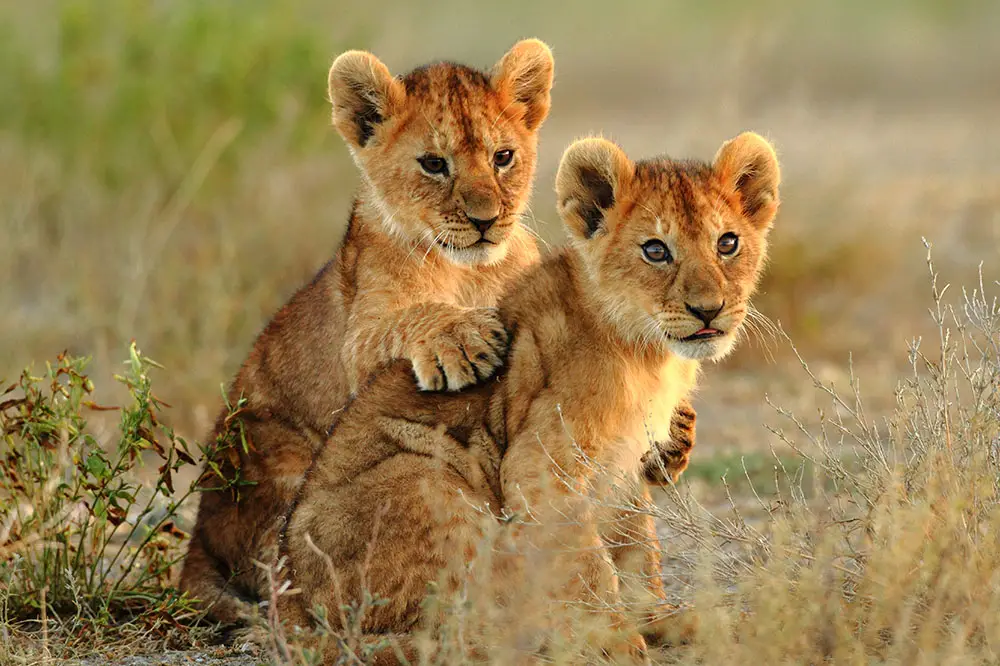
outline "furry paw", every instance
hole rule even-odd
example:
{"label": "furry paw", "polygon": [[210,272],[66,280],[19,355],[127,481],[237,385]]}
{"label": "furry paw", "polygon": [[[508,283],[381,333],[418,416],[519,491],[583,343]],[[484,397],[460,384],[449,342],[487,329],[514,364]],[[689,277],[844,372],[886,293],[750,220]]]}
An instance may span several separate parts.
{"label": "furry paw", "polygon": [[653,485],[665,485],[676,482],[689,463],[690,455],[695,443],[695,434],[696,414],[688,401],[684,400],[677,408],[672,416],[670,427],[670,439],[666,442],[657,442],[641,458],[642,475],[646,482]]}
{"label": "furry paw", "polygon": [[250,624],[235,628],[226,635],[227,643],[231,644],[234,649],[242,653],[252,655],[260,655],[273,645],[274,637],[265,623],[261,619]]}
{"label": "furry paw", "polygon": [[628,632],[616,644],[605,649],[604,654],[617,664],[625,664],[639,666],[647,666],[651,664],[648,654],[646,640],[637,632]]}
{"label": "furry paw", "polygon": [[460,316],[436,326],[427,336],[417,341],[412,347],[411,360],[419,388],[425,391],[455,391],[489,379],[502,364],[508,345],[508,334],[494,309],[476,309],[463,312]]}
{"label": "furry paw", "polygon": [[690,455],[690,450],[681,450],[674,447],[670,441],[665,443],[655,443],[650,451],[645,452],[640,460],[644,480],[651,485],[667,485],[676,482],[689,463]]}
{"label": "furry paw", "polygon": [[649,616],[643,626],[643,635],[649,644],[661,647],[674,647],[691,643],[696,635],[699,628],[699,618],[691,608],[684,608],[668,603],[663,603],[653,612]]}

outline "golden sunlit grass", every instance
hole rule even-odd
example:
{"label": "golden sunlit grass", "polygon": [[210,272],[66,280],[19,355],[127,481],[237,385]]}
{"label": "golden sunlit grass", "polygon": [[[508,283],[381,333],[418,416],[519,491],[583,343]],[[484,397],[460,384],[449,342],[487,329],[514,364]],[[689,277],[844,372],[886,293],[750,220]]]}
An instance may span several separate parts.
{"label": "golden sunlit grass", "polygon": [[[864,397],[852,387],[831,387],[817,380],[804,363],[805,379],[831,403],[815,427],[782,410],[789,427],[774,432],[792,453],[772,458],[773,487],[765,488],[756,462],[726,476],[727,493],[744,483],[759,506],[760,519],[747,521],[738,501],[725,511],[707,510],[684,483],[657,504],[637,508],[654,515],[664,527],[665,573],[680,601],[690,604],[701,625],[689,646],[654,653],[656,663],[737,663],[756,658],[768,663],[995,663],[1000,653],[1000,554],[995,541],[1000,521],[1000,284],[980,284],[950,301],[934,275],[931,315],[938,339],[912,342],[911,372],[898,383],[896,413],[880,423],[866,415]],[[111,455],[101,447],[86,420],[92,386],[80,361],[63,357],[40,378],[27,374],[5,396],[2,415],[4,438],[0,493],[4,509],[0,547],[0,602],[6,657],[13,663],[74,653],[101,636],[118,649],[192,643],[192,612],[169,584],[169,568],[180,554],[178,533],[171,523],[184,496],[171,492],[171,473],[188,459],[188,446],[161,423],[160,407],[149,386],[150,363],[134,350],[121,378],[133,400],[124,406]],[[461,597],[437,599],[451,619],[440,633],[422,637],[428,663],[464,664],[471,639],[490,654],[504,654],[515,617],[523,621],[538,595],[514,596],[521,606],[485,608],[484,600],[496,598],[488,574],[476,567]],[[274,633],[277,662],[314,664],[316,657],[296,652],[297,637],[281,630]],[[162,459],[155,484],[142,487],[137,480],[143,451]],[[325,638],[363,655],[364,638],[350,631]],[[363,606],[336,610],[356,619],[366,611]],[[546,578],[543,567],[534,571],[536,592]],[[581,643],[564,645],[565,656],[578,654]]]}
{"label": "golden sunlit grass", "polygon": [[[726,511],[711,511],[702,506],[685,485],[668,492],[666,501],[635,509],[653,515],[665,528],[662,542],[668,561],[665,572],[680,601],[690,604],[699,626],[690,644],[653,653],[654,664],[807,664],[994,664],[1000,656],[1000,553],[996,540],[1000,516],[1000,284],[980,284],[950,301],[932,272],[931,319],[939,334],[935,340],[914,340],[910,349],[910,373],[899,381],[894,415],[880,421],[870,418],[857,385],[834,387],[819,381],[802,361],[804,380],[830,404],[814,426],[779,408],[788,426],[773,433],[793,454],[772,457],[774,485],[768,490],[749,466],[728,478],[727,491],[748,485],[762,519],[747,521],[742,504],[733,500]],[[473,563],[466,585],[456,597],[430,597],[448,610],[444,628],[421,637],[424,664],[473,664],[471,645],[494,663],[513,663],[512,646],[532,639],[567,609],[544,604],[546,582],[561,565],[558,556],[532,559],[535,568],[525,595],[506,593],[508,606],[491,605],[499,595],[488,569]],[[365,638],[357,629],[364,606],[349,609],[351,619],[340,632],[319,631],[328,645],[340,645],[344,663],[366,663]],[[578,663],[588,642],[581,619],[603,609],[594,607],[568,622],[580,632],[566,644],[555,641],[546,654],[547,663]],[[297,639],[281,633],[275,657],[281,663],[319,663],[315,652],[296,652]],[[500,544],[505,526],[493,533]]]}

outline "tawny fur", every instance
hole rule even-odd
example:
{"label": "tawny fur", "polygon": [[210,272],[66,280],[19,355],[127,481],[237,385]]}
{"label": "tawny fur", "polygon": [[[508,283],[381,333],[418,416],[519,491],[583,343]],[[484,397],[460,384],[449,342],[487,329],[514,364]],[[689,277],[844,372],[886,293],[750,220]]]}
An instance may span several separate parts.
{"label": "tawny fur", "polygon": [[[215,619],[229,624],[252,612],[265,586],[253,559],[269,562],[274,556],[279,518],[285,515],[308,467],[349,396],[373,371],[394,359],[409,359],[421,389],[457,389],[489,378],[503,361],[508,337],[494,307],[505,288],[538,259],[536,243],[520,220],[530,195],[536,161],[537,130],[549,111],[553,64],[549,48],[537,40],[519,41],[489,73],[450,63],[429,65],[398,79],[372,54],[352,50],[336,59],[328,77],[334,125],[346,141],[363,176],[343,241],[334,258],[273,317],[256,341],[228,391],[229,404],[245,399],[240,415],[250,448],[228,447],[214,461],[219,470],[206,469],[198,517],[181,577],[181,588],[206,603]],[[224,409],[208,441],[214,441],[233,426]],[[447,173],[429,173],[420,161],[430,156],[443,159]],[[246,485],[227,490],[225,481],[238,475]],[[509,162],[497,157],[501,151],[512,151]]]}
{"label": "tawny fur", "polygon": [[[503,528],[523,554],[529,544],[572,552],[571,559],[544,571],[544,588],[526,584],[530,571],[517,555],[498,557],[493,572],[500,601],[526,592],[543,611],[520,621],[535,627],[563,616],[539,600],[583,601],[607,610],[608,626],[618,630],[600,648],[627,660],[644,660],[645,640],[672,640],[687,628],[662,617],[666,599],[660,576],[660,552],[650,516],[630,508],[649,500],[646,482],[673,479],[686,463],[694,416],[686,402],[702,360],[719,358],[729,351],[745,315],[766,251],[766,238],[778,206],[778,165],[769,143],[749,132],[724,145],[712,164],[661,159],[632,163],[616,145],[598,138],[579,141],[566,150],[557,177],[558,204],[572,244],[523,276],[500,303],[501,319],[513,338],[506,367],[494,380],[454,395],[417,392],[407,362],[398,363],[376,376],[348,407],[313,466],[289,520],[282,546],[296,593],[279,598],[279,615],[291,624],[308,625],[310,609],[358,603],[364,589],[389,601],[370,610],[363,620],[364,632],[402,635],[440,620],[420,607],[429,583],[438,582],[446,594],[460,588],[466,567],[483,555],[484,519],[502,508],[520,517]],[[652,239],[666,245],[673,261],[652,261],[643,249]],[[651,463],[649,437],[665,443],[667,469]],[[720,239],[729,232],[738,235],[738,250],[726,255]],[[707,323],[689,310],[721,307]],[[715,337],[690,338],[708,328],[721,332]]]}

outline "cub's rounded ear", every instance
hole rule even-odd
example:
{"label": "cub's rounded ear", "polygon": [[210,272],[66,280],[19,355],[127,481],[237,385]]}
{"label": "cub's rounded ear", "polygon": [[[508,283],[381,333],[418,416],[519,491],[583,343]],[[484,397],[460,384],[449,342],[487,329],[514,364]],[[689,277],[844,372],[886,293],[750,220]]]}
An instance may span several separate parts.
{"label": "cub's rounded ear", "polygon": [[400,81],[393,78],[388,69],[380,60],[370,53],[362,51],[348,51],[335,58],[329,73],[329,96],[333,109],[332,116],[334,126],[352,149],[364,147],[373,135],[377,126],[399,109],[405,99],[405,89]]}
{"label": "cub's rounded ear", "polygon": [[756,226],[764,228],[770,226],[776,214],[779,204],[780,167],[773,147],[761,136],[752,132],[745,132],[723,144],[715,157],[713,167],[724,188],[738,195],[743,215]]}
{"label": "cub's rounded ear", "polygon": [[509,97],[512,102],[520,103],[524,108],[523,120],[528,129],[533,131],[538,128],[547,116],[550,106],[550,93],[553,81],[554,63],[550,48],[542,41],[535,39],[526,39],[515,44],[493,68],[492,82],[494,89]]}
{"label": "cub's rounded ear", "polygon": [[626,155],[616,144],[601,138],[585,138],[575,142],[567,148],[561,160],[556,178],[557,209],[571,235],[579,239],[589,239],[606,227],[606,214],[614,206],[626,184],[626,180],[635,169]]}

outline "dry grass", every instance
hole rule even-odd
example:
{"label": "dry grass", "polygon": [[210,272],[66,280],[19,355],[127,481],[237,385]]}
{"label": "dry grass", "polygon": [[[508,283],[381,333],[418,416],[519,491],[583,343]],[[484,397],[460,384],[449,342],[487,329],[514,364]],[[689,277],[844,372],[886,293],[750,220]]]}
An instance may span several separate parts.
{"label": "dry grass", "polygon": [[[634,509],[654,516],[666,528],[661,540],[669,559],[665,571],[678,599],[698,618],[699,628],[689,645],[654,653],[654,664],[808,663],[859,664],[995,664],[1000,656],[1000,551],[995,547],[1000,511],[1000,285],[980,283],[950,303],[932,269],[932,322],[939,332],[935,341],[913,340],[910,351],[911,372],[897,385],[895,413],[881,422],[870,417],[855,383],[840,390],[819,380],[802,360],[803,377],[830,404],[814,426],[778,407],[789,427],[773,433],[793,454],[773,457],[774,491],[764,492],[748,468],[724,482],[730,505],[725,511],[709,510],[684,486],[668,491],[666,501]],[[504,550],[510,523],[494,526],[490,538],[455,596],[431,593],[428,609],[445,614],[442,627],[418,634],[423,664],[474,664],[472,645],[492,664],[513,663],[539,641],[549,641],[544,663],[597,663],[599,656],[583,656],[595,637],[609,630],[601,605],[552,606],[543,600],[566,569],[566,550],[523,551],[529,573],[519,590],[499,590],[491,568]],[[340,630],[320,621],[324,646],[340,646],[342,664],[372,663],[364,650],[375,645],[359,632],[359,617],[378,599],[367,599],[358,607],[345,608]],[[274,616],[270,622],[280,638],[274,659],[285,664],[319,664],[314,636],[303,653]],[[733,497],[741,484],[748,487],[760,517],[748,520],[744,504]],[[566,641],[565,626],[574,627]]]}
{"label": "dry grass", "polygon": [[996,284],[980,284],[948,305],[935,275],[931,319],[939,334],[930,341],[913,340],[910,350],[911,373],[898,383],[895,414],[881,422],[867,413],[862,396],[853,383],[843,393],[820,381],[803,365],[814,388],[830,402],[815,426],[809,427],[793,414],[780,409],[790,428],[774,434],[802,459],[800,471],[775,456],[775,475],[787,479],[776,494],[755,496],[766,519],[755,526],[747,523],[735,505],[727,519],[703,514],[688,496],[663,514],[671,543],[692,542],[691,555],[685,555],[695,604],[704,621],[702,638],[676,663],[738,663],[753,658],[769,663],[883,663],[888,664],[995,663],[1000,653],[1000,558],[994,544],[1000,513],[1000,309]]}

